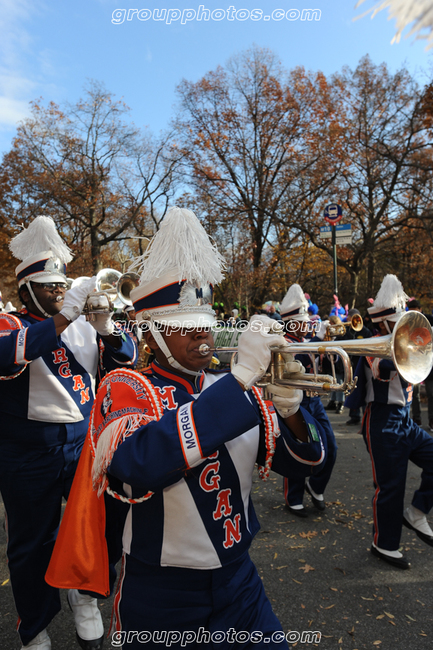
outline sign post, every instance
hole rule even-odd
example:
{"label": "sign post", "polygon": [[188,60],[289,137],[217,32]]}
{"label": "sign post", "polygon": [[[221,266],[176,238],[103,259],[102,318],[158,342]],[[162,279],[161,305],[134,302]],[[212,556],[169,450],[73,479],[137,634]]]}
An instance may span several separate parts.
{"label": "sign post", "polygon": [[340,205],[334,203],[326,206],[324,212],[324,217],[327,222],[331,224],[332,230],[333,261],[334,290],[334,294],[338,295],[337,267],[336,240],[336,224],[341,220],[342,216],[342,209]]}

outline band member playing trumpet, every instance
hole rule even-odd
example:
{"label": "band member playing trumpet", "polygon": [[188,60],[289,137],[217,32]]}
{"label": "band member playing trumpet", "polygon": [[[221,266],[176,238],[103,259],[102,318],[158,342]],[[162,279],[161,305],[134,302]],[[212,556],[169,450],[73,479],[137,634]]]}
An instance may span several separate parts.
{"label": "band member playing trumpet", "polygon": [[[348,399],[349,405],[358,406],[365,401],[367,405],[362,424],[362,433],[371,458],[375,490],[373,498],[373,537],[371,553],[390,564],[401,569],[409,569],[410,563],[399,549],[403,524],[415,532],[420,540],[433,547],[433,534],[426,517],[433,505],[433,439],[410,418],[410,405],[412,397],[412,385],[401,377],[393,360],[367,357],[361,359],[357,369],[359,380],[356,390]],[[407,297],[399,280],[395,275],[386,275],[372,307],[368,308],[372,321],[378,325],[383,335],[389,335],[405,313]],[[404,511],[405,484],[409,460],[422,468],[421,483],[413,496],[411,505]],[[413,333],[412,347],[417,344],[417,336],[420,343],[431,342],[431,334],[423,327]],[[407,325],[398,331],[399,336],[406,335]]]}
{"label": "band member playing trumpet", "polygon": [[[319,422],[325,434],[327,450],[327,460],[321,467],[310,466],[310,475],[306,477],[284,477],[283,482],[283,489],[286,506],[292,514],[304,518],[308,516],[303,503],[304,489],[311,496],[312,502],[317,510],[322,511],[326,508],[324,497],[325,489],[330,479],[336,459],[337,447],[334,434],[328,417],[319,396],[315,396],[305,391],[301,405]],[[285,296],[280,307],[281,316],[285,324],[285,336],[288,343],[303,343],[311,325],[308,312],[309,304],[301,287],[297,284],[292,284]],[[301,354],[295,356],[307,373],[313,371],[312,362],[308,354]],[[320,328],[310,340],[315,341],[323,339],[329,323],[325,321],[320,324]]]}
{"label": "band member playing trumpet", "polygon": [[[100,314],[90,325],[80,314],[94,286],[94,280],[86,279],[67,291],[66,263],[72,259],[71,253],[58,234],[53,219],[46,217],[38,217],[11,241],[10,247],[16,258],[23,260],[16,269],[20,297],[25,307],[21,311],[0,315],[0,375],[3,380],[0,395],[1,428],[0,437],[0,487],[6,511],[8,538],[7,556],[12,587],[19,620],[18,628],[23,648],[50,650],[51,644],[46,627],[61,608],[59,591],[45,583],[44,576],[50,559],[61,514],[62,497],[67,498],[87,430],[97,376],[120,366],[134,366],[137,352],[130,337],[114,335],[115,328],[109,314]],[[103,627],[96,599],[72,590],[67,596],[75,617],[78,639],[83,649],[96,650],[102,646]]]}
{"label": "band member playing trumpet", "polygon": [[[212,286],[222,280],[222,259],[193,212],[173,207],[165,216],[142,261],[140,286],[130,291],[138,321],[147,326],[144,338],[157,359],[142,373],[127,371],[110,372],[100,386],[89,430],[88,460],[83,454],[72,495],[65,514],[47,580],[60,585],[82,576],[80,553],[71,558],[70,540],[76,526],[94,526],[105,517],[90,516],[83,522],[83,498],[92,513],[104,508],[104,500],[91,486],[108,499],[127,502],[123,531],[123,573],[115,600],[116,631],[124,649],[142,649],[142,638],[154,649],[153,635],[170,634],[170,648],[183,648],[187,634],[189,647],[199,648],[204,641],[222,648],[287,648],[281,626],[273,612],[247,550],[259,527],[250,496],[255,462],[264,478],[271,468],[282,474],[303,473],[311,466],[321,467],[325,458],[321,428],[308,411],[299,406],[303,392],[285,386],[273,400],[278,413],[253,385],[265,374],[271,359],[270,346],[288,347],[282,336],[271,332],[276,322],[264,316],[255,316],[239,338],[238,359],[231,371],[217,374],[205,371],[212,358],[212,350],[202,355],[201,346],[214,344],[211,329],[216,317],[212,307]],[[95,582],[85,585],[101,594],[109,591],[107,561],[103,562],[103,545],[94,547]],[[100,410],[109,389],[112,404],[109,418]],[[106,531],[115,531],[122,522],[107,515]],[[78,567],[78,571],[63,571],[63,567]]]}

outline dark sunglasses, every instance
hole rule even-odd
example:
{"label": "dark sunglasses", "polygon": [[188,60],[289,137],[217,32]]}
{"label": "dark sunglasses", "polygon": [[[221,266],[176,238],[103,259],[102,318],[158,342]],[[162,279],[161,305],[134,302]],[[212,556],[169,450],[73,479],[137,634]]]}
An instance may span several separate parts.
{"label": "dark sunglasses", "polygon": [[32,284],[37,284],[37,286],[41,287],[45,290],[49,291],[53,291],[56,289],[62,289],[66,290],[68,287],[67,283],[57,282],[51,282],[49,283],[34,283]]}

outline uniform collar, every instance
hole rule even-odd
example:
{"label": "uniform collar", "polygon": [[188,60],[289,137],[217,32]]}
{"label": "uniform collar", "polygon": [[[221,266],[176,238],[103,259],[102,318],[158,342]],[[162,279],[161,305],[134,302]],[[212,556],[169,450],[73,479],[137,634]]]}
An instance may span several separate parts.
{"label": "uniform collar", "polygon": [[38,322],[47,320],[47,318],[38,316],[32,313],[26,309],[20,310],[19,314],[25,314],[27,315],[34,320],[38,321],[40,321]]}
{"label": "uniform collar", "polygon": [[180,376],[174,369],[168,369],[160,365],[157,361],[153,361],[150,366],[154,376],[163,380],[166,382],[168,381],[180,388],[187,391],[190,395],[195,394],[201,391],[205,375],[204,370],[198,375],[190,380]]}
{"label": "uniform collar", "polygon": [[286,331],[285,336],[286,340],[291,341],[297,343],[301,343],[305,341],[304,337],[299,337],[294,335],[294,334],[287,332]]}

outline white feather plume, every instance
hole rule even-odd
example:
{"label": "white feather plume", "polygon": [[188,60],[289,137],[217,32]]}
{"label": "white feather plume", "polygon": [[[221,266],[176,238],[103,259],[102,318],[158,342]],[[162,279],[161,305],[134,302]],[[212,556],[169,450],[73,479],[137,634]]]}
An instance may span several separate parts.
{"label": "white feather plume", "polygon": [[59,258],[62,263],[67,264],[73,259],[72,253],[58,233],[55,223],[51,217],[43,216],[38,216],[32,221],[28,227],[23,229],[20,233],[13,238],[9,244],[10,249],[15,258],[23,261],[28,258],[46,251],[51,250],[55,256]]}
{"label": "white feather plume", "polygon": [[280,305],[280,313],[283,313],[287,311],[292,307],[305,306],[303,307],[308,308],[309,304],[305,296],[304,292],[299,284],[293,284],[289,289]]}
{"label": "white feather plume", "polygon": [[[394,18],[396,19],[397,32],[391,42],[399,42],[404,29],[412,23],[414,24],[407,37],[417,33],[417,39],[428,39],[429,43],[426,48],[427,50],[433,47],[433,4],[431,0],[383,0],[376,4],[366,12],[356,18],[360,18],[372,12],[372,18],[380,11],[387,8],[389,9],[389,19]],[[366,0],[358,0],[356,7],[360,6]],[[420,34],[421,30],[427,30],[426,34]]]}
{"label": "white feather plume", "polygon": [[374,302],[374,307],[395,308],[401,310],[405,308],[406,302],[409,298],[405,292],[401,283],[397,276],[389,274],[384,277],[378,293]]}
{"label": "white feather plume", "polygon": [[160,229],[152,239],[144,254],[135,260],[128,270],[134,270],[140,274],[140,284],[144,284],[169,272],[177,272],[179,281],[184,279],[190,282],[196,282],[200,285],[209,284],[218,284],[223,278],[223,272],[225,268],[225,260],[210,239],[197,217],[191,210],[175,207],[170,208],[162,221]]}

